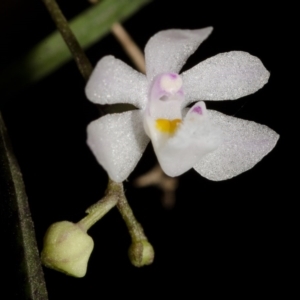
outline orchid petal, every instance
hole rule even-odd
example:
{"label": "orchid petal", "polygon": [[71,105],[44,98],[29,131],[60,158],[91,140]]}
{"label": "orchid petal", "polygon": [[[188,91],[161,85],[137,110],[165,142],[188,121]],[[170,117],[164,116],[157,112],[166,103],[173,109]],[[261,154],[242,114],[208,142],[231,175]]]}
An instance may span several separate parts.
{"label": "orchid petal", "polygon": [[142,113],[137,110],[116,114],[110,114],[100,118],[90,123],[87,130],[88,136],[87,143],[97,160],[107,172],[112,180],[119,182],[124,181],[134,169],[142,155],[149,141],[149,140],[144,131],[142,121]]}
{"label": "orchid petal", "polygon": [[106,104],[127,103],[132,104],[139,108],[143,108],[145,106],[147,98],[147,90],[148,84],[145,75],[138,72],[120,60],[117,59],[112,56],[104,56],[97,64],[88,82],[85,90],[88,99],[95,103],[102,104]]}
{"label": "orchid petal", "polygon": [[182,74],[183,82],[183,89],[185,93],[185,105],[198,100],[233,100],[253,93],[262,87],[267,83],[269,77],[269,73],[258,58],[242,51],[234,51],[230,52],[219,54],[200,63]]}
{"label": "orchid petal", "polygon": [[211,123],[208,116],[204,102],[198,102],[191,108],[180,125],[176,133],[172,136],[168,136],[164,133],[159,135],[156,128],[149,126],[148,132],[150,132],[150,136],[158,159],[161,167],[166,174],[170,176],[178,176],[192,168],[200,159],[208,153],[215,150],[220,143],[221,138],[216,129]]}
{"label": "orchid petal", "polygon": [[250,169],[272,150],[276,144],[279,136],[276,132],[264,125],[249,121],[225,115],[216,111],[208,111],[212,122],[214,126],[218,127],[221,132],[223,143],[215,151],[208,154],[199,161],[194,167],[195,170],[208,179],[217,181],[231,178]]}
{"label": "orchid petal", "polygon": [[193,30],[184,30],[174,29],[161,31],[154,35],[148,42],[145,48],[146,72],[149,83],[157,75],[161,73],[170,72],[178,73],[190,55],[194,53],[199,46],[209,35],[212,31],[213,27],[206,27],[208,28]]}

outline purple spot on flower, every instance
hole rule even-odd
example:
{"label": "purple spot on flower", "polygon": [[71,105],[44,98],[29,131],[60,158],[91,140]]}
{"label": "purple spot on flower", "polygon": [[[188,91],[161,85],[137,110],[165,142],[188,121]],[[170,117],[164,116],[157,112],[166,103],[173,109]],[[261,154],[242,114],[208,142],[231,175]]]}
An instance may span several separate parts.
{"label": "purple spot on flower", "polygon": [[169,75],[172,79],[176,79],[177,78],[177,74],[173,73],[169,73]]}
{"label": "purple spot on flower", "polygon": [[198,114],[202,115],[202,108],[199,106],[195,106],[192,110],[192,112],[198,113]]}

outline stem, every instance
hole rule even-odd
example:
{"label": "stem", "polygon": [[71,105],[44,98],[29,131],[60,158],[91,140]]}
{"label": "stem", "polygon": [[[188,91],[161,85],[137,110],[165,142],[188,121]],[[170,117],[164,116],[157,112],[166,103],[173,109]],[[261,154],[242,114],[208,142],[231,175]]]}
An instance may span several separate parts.
{"label": "stem", "polygon": [[120,43],[129,57],[130,57],[132,61],[135,65],[139,71],[145,74],[146,72],[145,65],[145,61],[143,53],[128,33],[120,23],[116,23],[112,26],[111,30],[114,35]]}
{"label": "stem", "polygon": [[147,240],[147,238],[144,233],[143,229],[141,225],[136,219],[133,213],[131,208],[128,203],[126,198],[125,196],[120,198],[117,204],[117,207],[125,222],[129,231],[133,243],[143,240]]}
{"label": "stem", "polygon": [[86,56],[80,45],[70,28],[67,21],[55,0],[42,0],[44,3],[57,27],[66,43],[69,49],[72,54],[80,72],[85,80],[87,81],[92,71],[92,66],[90,62]]}
{"label": "stem", "polygon": [[85,212],[89,214],[86,216],[81,220],[77,223],[80,227],[86,231],[98,221],[110,210],[117,204],[120,199],[124,197],[123,185],[121,183],[117,183],[111,180],[110,179],[105,194],[105,195],[102,199],[87,209]]}

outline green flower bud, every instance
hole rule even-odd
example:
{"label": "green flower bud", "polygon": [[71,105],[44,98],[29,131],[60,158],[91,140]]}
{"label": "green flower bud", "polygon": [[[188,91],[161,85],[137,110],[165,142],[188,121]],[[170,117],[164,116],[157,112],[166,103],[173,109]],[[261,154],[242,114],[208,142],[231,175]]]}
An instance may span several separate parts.
{"label": "green flower bud", "polygon": [[88,260],[93,249],[94,245],[93,239],[78,225],[67,221],[63,221],[52,224],[47,231],[44,238],[44,246],[41,255],[42,262],[45,266],[75,277],[83,277],[86,273]]}
{"label": "green flower bud", "polygon": [[151,244],[146,240],[142,240],[142,241],[133,242],[130,247],[128,252],[129,256],[129,258],[132,264],[137,267],[141,267],[145,265],[148,265],[152,263],[154,259],[154,250]]}

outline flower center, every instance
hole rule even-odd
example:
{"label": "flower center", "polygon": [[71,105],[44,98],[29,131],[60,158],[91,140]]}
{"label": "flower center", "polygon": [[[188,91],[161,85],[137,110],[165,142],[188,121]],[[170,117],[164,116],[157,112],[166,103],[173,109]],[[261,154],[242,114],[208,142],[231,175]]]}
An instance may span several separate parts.
{"label": "flower center", "polygon": [[184,101],[183,82],[179,74],[170,72],[166,73],[158,74],[154,79],[151,85],[149,93],[149,98],[144,115],[144,127],[147,134],[151,139],[162,145],[167,142],[168,138],[173,138],[177,133],[182,123],[182,105]]}
{"label": "flower center", "polygon": [[[182,101],[184,97],[183,93],[182,84],[183,86],[182,78],[178,74],[174,73],[164,73],[156,76],[153,82],[150,91],[150,95],[149,93],[150,99],[149,106],[153,109],[157,110],[161,110],[161,105],[165,106],[166,105],[174,105],[174,102],[178,102]],[[168,102],[173,102],[172,104]]]}
{"label": "flower center", "polygon": [[175,119],[171,120],[165,119],[157,119],[156,122],[156,129],[163,133],[167,133],[171,135],[172,135],[177,131],[178,127],[181,123],[181,119]]}
{"label": "flower center", "polygon": [[162,74],[160,78],[159,77],[160,88],[163,89],[161,90],[170,94],[174,94],[178,92],[182,87],[182,80],[180,76],[178,74],[174,73],[165,73],[167,74]]}

